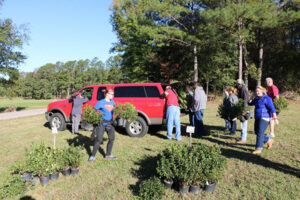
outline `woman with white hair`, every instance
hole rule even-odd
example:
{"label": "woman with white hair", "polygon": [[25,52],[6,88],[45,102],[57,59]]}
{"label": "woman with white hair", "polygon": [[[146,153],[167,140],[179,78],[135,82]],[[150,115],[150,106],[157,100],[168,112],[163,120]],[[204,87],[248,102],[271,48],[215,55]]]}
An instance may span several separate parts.
{"label": "woman with white hair", "polygon": [[273,139],[269,136],[264,134],[264,133],[268,126],[271,120],[275,120],[274,121],[277,125],[279,122],[277,119],[276,111],[271,98],[267,95],[266,94],[266,89],[260,86],[257,86],[255,94],[257,96],[252,95],[252,97],[248,104],[253,106],[254,104],[255,108],[255,125],[254,123],[255,134],[257,135],[256,144],[256,148],[254,152],[253,150],[253,154],[259,154],[262,152],[263,148],[263,144],[267,143],[267,148],[269,149],[271,148],[273,143]]}

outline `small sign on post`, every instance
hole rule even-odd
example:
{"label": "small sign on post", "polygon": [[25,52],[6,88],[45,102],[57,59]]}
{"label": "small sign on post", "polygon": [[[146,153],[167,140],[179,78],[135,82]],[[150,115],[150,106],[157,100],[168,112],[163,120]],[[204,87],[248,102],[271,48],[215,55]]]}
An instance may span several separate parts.
{"label": "small sign on post", "polygon": [[195,131],[195,127],[193,126],[187,126],[186,128],[186,132],[189,133],[190,139],[190,146],[192,146],[192,135]]}
{"label": "small sign on post", "polygon": [[56,134],[58,133],[57,128],[58,127],[54,126],[50,129],[52,129],[52,133],[54,136],[54,148],[56,147],[56,143],[55,145],[56,141]]}

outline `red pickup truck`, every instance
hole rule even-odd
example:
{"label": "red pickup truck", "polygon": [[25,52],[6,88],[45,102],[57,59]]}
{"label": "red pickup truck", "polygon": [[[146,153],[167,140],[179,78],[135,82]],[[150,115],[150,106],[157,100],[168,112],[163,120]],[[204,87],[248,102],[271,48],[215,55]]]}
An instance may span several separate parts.
{"label": "red pickup truck", "polygon": [[[161,95],[164,91],[167,84],[155,83],[130,83],[126,84],[117,84],[95,85],[87,86],[82,88],[77,92],[75,94],[79,92],[84,96],[88,97],[89,101],[83,105],[83,108],[89,105],[93,106],[100,100],[104,98],[103,89],[114,89],[114,100],[117,105],[129,102],[133,104],[138,112],[138,116],[136,120],[132,122],[127,122],[126,126],[126,130],[127,134],[133,137],[143,137],[148,131],[149,125],[162,125],[165,114],[165,100]],[[72,102],[69,98],[64,100],[54,101],[48,105],[47,111],[45,115],[51,126],[56,126],[58,130],[62,131],[66,129],[66,125],[73,123],[70,119],[72,108]]]}

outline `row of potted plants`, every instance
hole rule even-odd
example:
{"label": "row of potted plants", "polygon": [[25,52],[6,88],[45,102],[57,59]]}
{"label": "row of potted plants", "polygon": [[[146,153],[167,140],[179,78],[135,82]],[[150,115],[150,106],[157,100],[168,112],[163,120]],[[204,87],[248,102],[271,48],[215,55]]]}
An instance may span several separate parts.
{"label": "row of potted plants", "polygon": [[214,188],[218,180],[223,174],[226,168],[226,159],[222,156],[219,148],[200,144],[191,147],[187,145],[180,145],[176,144],[171,146],[167,148],[161,153],[158,161],[156,170],[158,174],[163,181],[167,187],[171,188],[174,181],[179,184],[179,191],[182,193],[187,193],[190,189],[192,193],[198,193],[200,187],[210,187]]}
{"label": "row of potted plants", "polygon": [[62,172],[63,175],[77,174],[79,172],[79,168],[82,158],[82,147],[78,146],[79,147],[72,146],[65,148],[61,149],[48,147],[43,143],[39,144],[33,144],[30,149],[25,149],[25,160],[21,162],[16,162],[11,168],[11,173],[15,174],[19,174],[23,177],[25,181],[31,181],[35,182],[39,178],[42,185],[46,187],[49,183],[49,180],[57,180],[59,177],[59,172]]}

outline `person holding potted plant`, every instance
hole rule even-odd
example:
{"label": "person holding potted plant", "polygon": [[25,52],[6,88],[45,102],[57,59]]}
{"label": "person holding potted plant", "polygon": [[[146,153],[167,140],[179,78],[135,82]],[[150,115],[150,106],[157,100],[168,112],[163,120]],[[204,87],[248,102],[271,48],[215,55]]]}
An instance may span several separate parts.
{"label": "person holding potted plant", "polygon": [[[229,95],[227,99],[226,99],[224,103],[225,107],[225,109],[229,111],[229,114],[231,108],[238,103],[238,97],[236,95],[237,92],[235,88],[231,87],[231,88],[226,89]],[[237,116],[235,116],[229,115],[229,120],[231,128],[230,129],[230,135],[235,135],[236,133],[236,124]]]}
{"label": "person holding potted plant", "polygon": [[99,114],[103,113],[102,114],[102,119],[104,120],[98,124],[97,133],[97,137],[94,142],[94,145],[92,154],[89,158],[88,162],[92,162],[95,160],[95,156],[99,148],[103,138],[104,131],[107,131],[109,140],[107,146],[107,150],[105,158],[108,159],[115,159],[116,157],[111,154],[115,137],[115,130],[113,126],[112,127],[113,117],[113,111],[115,107],[115,103],[113,99],[114,94],[113,90],[109,89],[104,89],[103,91],[105,95],[105,98],[97,102],[95,106],[93,107],[97,110],[99,110]]}
{"label": "person holding potted plant", "polygon": [[[279,91],[277,87],[273,84],[273,79],[269,77],[267,78],[266,79],[266,85],[268,86],[267,95],[272,98],[273,103],[275,99],[279,99]],[[275,132],[274,134],[275,130],[274,132],[275,125],[274,121],[271,120],[270,123],[270,133],[268,135],[271,137],[275,137]],[[277,112],[276,114],[278,115],[279,113]]]}
{"label": "person holding potted plant", "polygon": [[271,98],[267,95],[266,94],[266,89],[260,86],[256,87],[256,91],[252,96],[248,104],[253,106],[254,104],[255,108],[255,125],[254,123],[255,134],[257,135],[256,146],[256,150],[252,152],[254,153],[252,154],[259,154],[262,152],[264,143],[267,143],[267,148],[269,149],[271,148],[273,143],[273,139],[269,136],[264,134],[264,133],[268,126],[271,120],[275,120],[274,121],[275,124],[279,124],[279,122],[277,118],[276,111]]}

